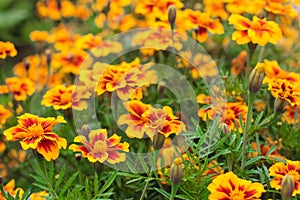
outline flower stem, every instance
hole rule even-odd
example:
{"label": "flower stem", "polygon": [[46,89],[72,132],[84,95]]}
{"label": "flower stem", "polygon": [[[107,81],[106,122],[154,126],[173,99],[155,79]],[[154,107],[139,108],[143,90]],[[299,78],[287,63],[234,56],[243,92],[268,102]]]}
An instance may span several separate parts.
{"label": "flower stem", "polygon": [[245,161],[247,152],[246,151],[247,145],[248,131],[251,125],[252,113],[252,109],[255,97],[256,97],[256,93],[252,93],[248,91],[248,107],[246,119],[245,128],[243,134],[243,144],[242,155],[242,159],[241,168],[243,173],[245,169]]}
{"label": "flower stem", "polygon": [[174,200],[174,198],[176,194],[180,184],[181,183],[175,184],[172,182],[171,183],[171,193],[170,200]]}

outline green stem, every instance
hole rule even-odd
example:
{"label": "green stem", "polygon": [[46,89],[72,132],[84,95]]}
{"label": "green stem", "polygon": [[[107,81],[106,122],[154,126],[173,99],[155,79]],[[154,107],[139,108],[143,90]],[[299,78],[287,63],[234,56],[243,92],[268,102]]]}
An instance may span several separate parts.
{"label": "green stem", "polygon": [[176,194],[180,184],[181,183],[175,184],[172,182],[171,183],[171,193],[170,200],[174,200],[174,198]]}
{"label": "green stem", "polygon": [[48,180],[47,183],[48,186],[50,191],[54,197],[54,199],[59,199],[59,198],[54,189],[55,188],[53,188],[51,183],[47,172],[45,160],[44,160],[42,164],[43,166],[43,168],[44,174],[47,180]]}
{"label": "green stem", "polygon": [[244,132],[243,135],[243,144],[242,155],[242,159],[241,168],[243,173],[245,169],[245,162],[247,151],[246,153],[247,143],[248,131],[251,125],[252,113],[252,109],[255,97],[256,97],[256,94],[252,93],[248,91],[248,107],[246,119]]}
{"label": "green stem", "polygon": [[249,74],[250,73],[251,61],[254,54],[256,48],[254,47],[257,47],[252,44],[250,45],[249,43],[248,47],[249,51],[247,58],[246,72],[245,75],[245,82],[246,86],[248,86]]}

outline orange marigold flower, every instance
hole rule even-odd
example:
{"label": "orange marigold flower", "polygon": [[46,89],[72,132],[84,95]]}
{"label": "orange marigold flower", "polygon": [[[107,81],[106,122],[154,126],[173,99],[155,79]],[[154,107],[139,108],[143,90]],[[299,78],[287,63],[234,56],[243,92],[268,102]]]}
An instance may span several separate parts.
{"label": "orange marigold flower", "polygon": [[[204,98],[203,93],[202,96],[198,95],[198,102],[202,104],[207,104],[211,106],[207,108],[204,107],[199,109],[198,114],[198,116],[202,118],[203,121],[206,121],[208,116],[208,120],[213,120],[220,114],[221,114],[220,119],[220,121],[226,123],[230,131],[237,130],[238,130],[241,134],[242,130],[240,122],[240,116],[241,118],[243,123],[245,123],[247,111],[247,104],[246,106],[244,102],[231,102],[223,103],[216,105],[210,103],[212,102],[201,102],[200,100]],[[235,126],[238,125],[238,127]]]}
{"label": "orange marigold flower", "polygon": [[89,33],[89,34],[76,38],[76,46],[79,48],[84,49],[91,50],[100,44],[102,40],[101,36],[99,35],[94,36],[93,34]]}
{"label": "orange marigold flower", "polygon": [[224,33],[224,29],[222,24],[221,23],[218,19],[212,19],[208,13],[203,13],[197,10],[196,11],[188,9],[187,8],[184,12],[184,15],[186,15],[188,20],[192,27],[191,28],[196,31],[197,35],[196,33],[195,37],[199,42],[203,42],[207,40],[208,36],[208,32],[212,34],[222,34]]}
{"label": "orange marigold flower", "polygon": [[204,10],[213,17],[219,17],[223,20],[227,19],[228,14],[225,9],[224,0],[218,1],[205,0],[203,1],[204,5]]}
{"label": "orange marigold flower", "polygon": [[27,78],[23,78],[13,77],[11,78],[6,78],[5,80],[10,92],[12,92],[13,95],[16,101],[22,101],[26,100],[27,96],[31,96],[34,92],[35,90],[35,86],[34,82]]}
{"label": "orange marigold flower", "polygon": [[[15,180],[13,179],[11,180],[4,186],[3,187],[4,192],[6,192],[10,194],[11,196],[16,197],[17,193],[19,193],[18,199],[22,198],[23,194],[24,194],[24,190],[21,188],[16,188],[15,190]],[[3,196],[1,190],[0,193],[0,199],[6,200]]]}
{"label": "orange marigold flower", "polygon": [[[108,138],[106,129],[99,129],[95,130],[91,130],[85,137],[85,135],[75,136],[74,142],[82,143],[83,145],[73,144],[69,146],[69,149],[75,152],[81,152],[82,156],[87,158],[91,162],[97,162],[103,163],[106,161],[111,164],[115,164],[126,160],[126,156],[125,153],[120,153],[120,151],[129,152],[129,146],[128,142],[120,143],[122,137],[115,134]],[[88,141],[87,139],[88,136]]]}
{"label": "orange marigold flower", "polygon": [[146,84],[152,84],[156,83],[157,79],[156,71],[150,69],[151,63],[146,64],[141,66],[139,58],[137,58],[130,63],[124,62],[118,65],[110,65],[104,72],[100,78],[98,85],[96,89],[98,95],[102,94],[106,91],[111,92],[116,91],[119,98],[123,100],[127,100],[131,98],[135,93],[136,89]]}
{"label": "orange marigold flower", "polygon": [[286,101],[292,106],[299,105],[300,103],[300,90],[293,85],[293,84],[288,81],[284,79],[277,79],[270,83],[268,89],[269,90],[270,90],[273,97],[275,98],[279,97],[281,100],[285,100]]}
{"label": "orange marigold flower", "polygon": [[274,177],[270,184],[272,188],[275,188],[276,190],[280,190],[283,177],[287,174],[288,174],[293,178],[294,182],[294,187],[293,196],[300,194],[300,161],[296,161],[286,160],[286,163],[280,162],[276,163],[269,168],[270,176]]}
{"label": "orange marigold flower", "polygon": [[7,109],[2,105],[0,105],[0,130],[6,122],[8,118],[12,117],[13,114],[12,113],[9,109]]}
{"label": "orange marigold flower", "polygon": [[241,51],[239,55],[236,58],[232,59],[231,64],[232,65],[231,70],[231,74],[235,75],[233,76],[238,76],[238,75],[243,73],[245,71],[247,63],[246,65],[246,63],[248,54],[247,51],[243,50],[244,51]]}
{"label": "orange marigold flower", "polygon": [[265,193],[264,186],[260,183],[253,183],[250,181],[241,179],[232,172],[229,172],[218,176],[213,180],[211,184],[208,185],[208,189],[211,193],[208,199],[211,200],[232,200],[241,199],[248,200],[259,199],[261,196],[264,191]]}
{"label": "orange marigold flower", "polygon": [[49,194],[49,193],[45,191],[42,191],[33,193],[30,195],[30,199],[35,200],[45,200],[47,196],[48,198]]}
{"label": "orange marigold flower", "polygon": [[36,115],[26,113],[19,117],[18,118],[18,125],[5,130],[3,134],[5,135],[8,141],[14,141],[19,140],[22,147],[25,150],[30,149],[28,148],[37,149],[38,153],[42,154],[47,161],[54,160],[58,158],[59,154],[59,150],[61,147],[66,148],[67,143],[66,139],[60,137],[52,131],[54,125],[61,123],[66,123],[63,117],[59,116],[55,119],[54,117],[41,118]]}
{"label": "orange marigold flower", "polygon": [[229,18],[229,24],[233,24],[236,30],[232,35],[232,40],[236,40],[237,44],[245,44],[251,42],[254,44],[257,44],[261,46],[264,46],[269,42],[273,44],[276,44],[278,40],[282,38],[282,33],[278,25],[278,24],[273,21],[267,21],[266,18],[262,19],[258,18],[257,16],[253,16],[252,22],[250,19],[249,19],[238,14],[232,14]]}
{"label": "orange marigold flower", "polygon": [[14,57],[17,55],[17,50],[15,48],[14,44],[8,41],[6,42],[0,41],[0,59],[5,59],[7,56]]}
{"label": "orange marigold flower", "polygon": [[31,32],[29,36],[32,42],[33,41],[39,42],[43,42],[47,41],[47,40],[49,36],[48,32],[46,31],[36,31],[38,30]]}
{"label": "orange marigold flower", "polygon": [[120,116],[117,123],[121,125],[127,124],[128,126],[125,131],[128,137],[141,139],[145,134],[152,139],[154,135],[158,132],[162,134],[166,137],[173,133],[178,134],[181,132],[186,130],[184,123],[179,120],[178,121],[178,117],[174,116],[172,110],[169,106],[165,106],[161,109],[157,109],[153,108],[149,104],[145,104],[137,100],[133,100],[128,102],[124,102],[124,106],[131,114],[124,114]]}
{"label": "orange marigold flower", "polygon": [[92,52],[96,57],[104,57],[112,53],[118,53],[122,51],[123,49],[123,47],[121,43],[112,41],[104,41],[99,44]]}
{"label": "orange marigold flower", "polygon": [[76,110],[82,110],[87,108],[87,103],[82,99],[86,99],[91,96],[89,92],[85,91],[84,88],[79,88],[79,85],[75,92],[73,94],[74,86],[72,85],[68,87],[64,85],[58,85],[53,88],[47,91],[45,95],[43,97],[41,104],[48,107],[52,106],[56,110],[63,109],[61,110],[69,109],[73,107]]}
{"label": "orange marigold flower", "polygon": [[285,111],[282,116],[281,120],[284,122],[288,123],[289,124],[296,124],[300,123],[300,118],[298,117],[297,117],[300,110],[300,104],[298,105],[293,107],[289,105],[285,107]]}

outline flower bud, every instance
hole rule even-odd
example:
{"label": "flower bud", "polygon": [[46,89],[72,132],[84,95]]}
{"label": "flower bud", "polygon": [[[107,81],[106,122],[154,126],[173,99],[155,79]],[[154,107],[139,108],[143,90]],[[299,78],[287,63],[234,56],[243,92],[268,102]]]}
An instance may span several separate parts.
{"label": "flower bud", "polygon": [[155,150],[161,149],[163,145],[165,140],[165,136],[162,134],[158,132],[153,136],[153,145],[154,149],[157,149]]}
{"label": "flower bud", "polygon": [[281,187],[281,196],[283,200],[290,200],[292,199],[292,195],[294,190],[294,183],[295,185],[293,178],[288,174],[287,174],[283,177]]}
{"label": "flower bud", "polygon": [[47,66],[50,66],[52,59],[52,51],[49,49],[48,49],[45,51],[46,59]]}
{"label": "flower bud", "polygon": [[275,112],[279,113],[283,112],[284,108],[287,103],[285,100],[278,97],[275,99],[274,106],[274,112],[277,113]]}
{"label": "flower bud", "polygon": [[221,128],[224,134],[225,133],[227,136],[230,132],[230,131],[227,124],[226,123],[222,123],[221,126]]}
{"label": "flower bud", "polygon": [[90,129],[88,125],[86,124],[85,123],[82,127],[82,133],[85,137],[86,136],[90,133]]}
{"label": "flower bud", "polygon": [[176,20],[176,7],[174,5],[170,5],[168,8],[168,20],[170,24],[172,29],[174,29],[174,25]]}
{"label": "flower bud", "polygon": [[3,183],[3,179],[0,175],[0,185],[4,184]]}
{"label": "flower bud", "polygon": [[76,153],[75,156],[76,161],[79,161],[77,162],[81,161],[82,156],[81,153]]}
{"label": "flower bud", "polygon": [[170,180],[175,184],[176,184],[180,183],[182,178],[183,168],[182,159],[180,158],[176,158],[172,164],[170,170]]}
{"label": "flower bud", "polygon": [[249,79],[249,91],[252,93],[256,93],[260,90],[264,76],[264,64],[262,63],[257,63],[256,67],[254,68],[250,74]]}

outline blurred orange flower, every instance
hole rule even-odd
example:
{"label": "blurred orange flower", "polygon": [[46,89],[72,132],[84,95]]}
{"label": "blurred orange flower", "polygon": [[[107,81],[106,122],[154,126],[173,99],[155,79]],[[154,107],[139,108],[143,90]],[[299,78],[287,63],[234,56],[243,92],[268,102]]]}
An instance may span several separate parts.
{"label": "blurred orange flower", "polygon": [[34,30],[36,31],[31,32],[29,36],[30,37],[31,41],[42,42],[48,41],[47,40],[49,36],[49,35],[47,31],[40,31]]}
{"label": "blurred orange flower", "polygon": [[231,74],[234,74],[232,75],[237,76],[245,71],[246,67],[246,63],[248,54],[247,51],[243,50],[244,51],[241,51],[239,55],[236,58],[232,59],[231,64],[232,65],[231,68]]}
{"label": "blurred orange flower", "polygon": [[0,42],[0,59],[5,59],[7,56],[14,57],[17,55],[17,50],[15,48],[14,44],[8,41],[7,42],[1,41]]}
{"label": "blurred orange flower", "polygon": [[31,96],[34,92],[35,90],[35,86],[34,82],[27,78],[23,78],[13,77],[11,78],[6,78],[5,80],[10,92],[12,93],[15,100],[18,101],[22,101],[26,100],[27,96]]}
{"label": "blurred orange flower", "polygon": [[[129,144],[126,142],[120,144],[121,137],[115,134],[108,138],[106,129],[98,129],[96,130],[91,130],[86,136],[82,135],[74,137],[74,143],[82,143],[83,146],[75,144],[69,145],[69,149],[75,152],[81,152],[82,156],[87,158],[91,162],[97,162],[103,163],[106,161],[111,164],[115,164],[126,160],[126,156],[125,153],[120,153],[119,151],[129,152]],[[90,140],[87,140],[87,136],[88,138]]]}
{"label": "blurred orange flower", "polygon": [[266,18],[262,19],[258,18],[257,16],[253,16],[252,22],[250,19],[249,19],[238,14],[233,14],[227,19],[229,20],[229,24],[233,24],[236,30],[232,35],[232,40],[236,40],[237,44],[246,44],[250,42],[254,43],[252,44],[257,44],[261,46],[265,46],[268,42],[275,44],[276,44],[278,40],[282,38],[282,33],[278,25],[278,24],[273,21],[267,21]]}
{"label": "blurred orange flower", "polygon": [[18,118],[18,125],[5,130],[3,134],[5,135],[8,141],[13,141],[20,140],[20,143],[23,149],[26,150],[30,148],[37,149],[37,152],[43,155],[46,160],[48,161],[57,159],[59,155],[59,150],[61,147],[66,148],[67,143],[66,139],[60,137],[52,131],[53,126],[60,123],[66,123],[62,116],[58,116],[56,120],[54,117],[41,118],[36,115],[26,113],[19,117]]}
{"label": "blurred orange flower", "polygon": [[2,105],[0,105],[0,130],[6,122],[8,118],[12,117],[13,116],[12,112],[8,109],[7,109]]}
{"label": "blurred orange flower", "polygon": [[[17,193],[19,193],[19,197],[18,195],[17,199],[23,198],[22,197],[24,193],[24,190],[21,188],[16,188],[15,190],[15,180],[13,179],[11,180],[4,186],[3,187],[4,192],[6,192],[10,194],[11,196],[16,197]],[[2,195],[1,189],[0,191],[0,199],[6,200]]]}

